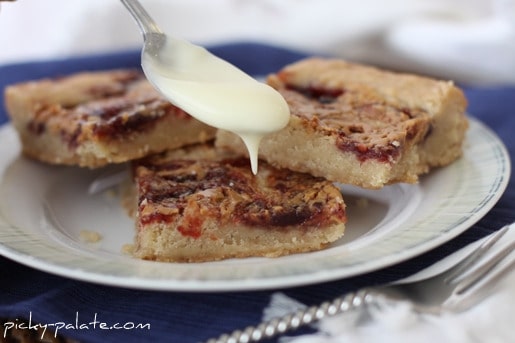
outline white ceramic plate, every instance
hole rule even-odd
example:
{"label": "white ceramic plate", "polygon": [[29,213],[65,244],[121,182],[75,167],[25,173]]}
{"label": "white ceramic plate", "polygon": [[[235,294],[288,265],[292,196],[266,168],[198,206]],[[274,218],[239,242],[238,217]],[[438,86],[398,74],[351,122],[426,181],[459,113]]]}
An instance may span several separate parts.
{"label": "white ceramic plate", "polygon": [[[498,200],[507,185],[510,173],[510,162],[506,149],[496,135],[476,120],[472,120],[463,158],[445,168],[434,170],[416,185],[397,184],[374,192],[346,186],[342,188],[348,207],[349,218],[345,237],[329,248],[323,251],[271,259],[263,258],[236,259],[217,262],[185,264],[181,263],[162,263],[136,260],[122,252],[123,245],[132,243],[134,229],[133,224],[120,205],[118,198],[110,191],[90,195],[87,190],[91,182],[109,170],[92,171],[69,167],[49,166],[20,157],[20,149],[16,134],[10,125],[0,128],[0,254],[37,269],[75,279],[124,287],[160,290],[215,291],[262,289],[304,285],[354,276],[398,263],[427,251],[449,240],[468,228],[488,212]],[[96,243],[88,243],[80,238],[83,231],[99,232],[103,239]]]}

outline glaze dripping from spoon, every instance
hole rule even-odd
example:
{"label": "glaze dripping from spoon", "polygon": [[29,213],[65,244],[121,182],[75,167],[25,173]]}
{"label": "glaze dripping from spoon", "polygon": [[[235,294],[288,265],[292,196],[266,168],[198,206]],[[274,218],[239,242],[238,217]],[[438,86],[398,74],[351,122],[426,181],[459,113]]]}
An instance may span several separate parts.
{"label": "glaze dripping from spoon", "polygon": [[141,59],[142,68],[149,82],[165,97],[172,103],[200,121],[217,128],[233,132],[243,140],[249,153],[253,173],[257,174],[258,164],[258,150],[261,139],[266,135],[284,128],[288,123],[290,115],[289,108],[283,97],[273,88],[256,80],[233,65],[209,52],[204,48],[163,33],[137,0],[121,0],[137,22],[144,36],[144,46]]}

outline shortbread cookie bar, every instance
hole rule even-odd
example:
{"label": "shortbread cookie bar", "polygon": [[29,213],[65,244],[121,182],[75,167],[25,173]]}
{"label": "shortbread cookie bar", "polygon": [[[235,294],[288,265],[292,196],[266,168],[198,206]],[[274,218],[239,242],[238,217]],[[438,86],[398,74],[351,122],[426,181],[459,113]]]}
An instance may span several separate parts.
{"label": "shortbread cookie bar", "polygon": [[[461,90],[448,81],[441,81],[414,75],[395,73],[335,59],[310,58],[290,65],[268,78],[268,83],[278,90],[288,102],[292,114],[289,125],[284,129],[263,139],[260,149],[260,157],[276,166],[324,177],[329,180],[374,189],[396,182],[416,183],[421,174],[427,173],[432,167],[445,166],[461,156],[464,137],[469,123],[465,115],[466,100]],[[219,132],[216,145],[244,153],[245,149],[237,137],[229,132]]]}
{"label": "shortbread cookie bar", "polygon": [[23,151],[28,156],[52,164],[76,165],[93,168],[102,166],[109,163],[119,163],[188,144],[205,141],[214,138],[215,130],[193,118],[161,97],[145,79],[141,72],[133,70],[112,70],[97,72],[83,72],[60,78],[40,80],[13,85],[6,88],[5,93],[6,106],[13,125],[19,133]]}
{"label": "shortbread cookie bar", "polygon": [[257,176],[253,175],[247,158],[217,151],[211,146],[203,144],[154,155],[132,163],[137,197],[136,215],[137,231],[134,253],[139,258],[150,260],[180,262],[197,262],[254,256],[273,257],[322,249],[341,237],[344,232],[346,219],[345,206],[340,190],[330,182],[310,175],[272,167],[262,161]]}

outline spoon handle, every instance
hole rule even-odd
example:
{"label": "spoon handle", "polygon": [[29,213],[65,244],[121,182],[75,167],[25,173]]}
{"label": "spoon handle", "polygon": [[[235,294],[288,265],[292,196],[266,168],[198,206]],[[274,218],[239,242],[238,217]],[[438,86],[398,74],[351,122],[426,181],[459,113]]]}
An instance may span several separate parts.
{"label": "spoon handle", "polygon": [[144,38],[152,34],[164,34],[138,0],[121,0],[132,16],[134,18],[143,34]]}

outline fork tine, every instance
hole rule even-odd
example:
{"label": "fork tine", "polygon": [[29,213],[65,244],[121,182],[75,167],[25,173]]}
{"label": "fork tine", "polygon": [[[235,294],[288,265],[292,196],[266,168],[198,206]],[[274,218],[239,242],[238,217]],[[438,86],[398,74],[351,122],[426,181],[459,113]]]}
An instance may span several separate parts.
{"label": "fork tine", "polygon": [[466,256],[463,261],[458,264],[453,270],[444,280],[445,283],[450,283],[455,282],[457,278],[463,275],[463,273],[471,267],[471,265],[478,261],[509,229],[508,224],[502,228],[498,230],[495,234],[491,236],[485,241],[476,249],[475,249]]}
{"label": "fork tine", "polygon": [[[465,292],[480,281],[487,280],[487,274],[492,272],[494,267],[512,253],[515,248],[515,242],[513,242],[498,252],[494,255],[490,257],[483,263],[477,267],[461,280],[459,282],[455,290],[456,294],[461,294]],[[493,274],[488,276],[488,280],[494,278],[499,272]],[[501,271],[505,271],[504,267]]]}

